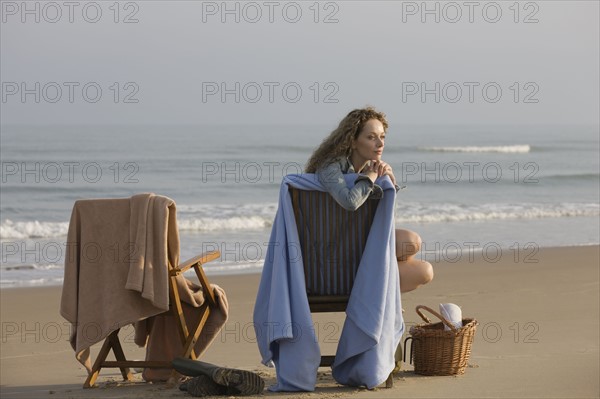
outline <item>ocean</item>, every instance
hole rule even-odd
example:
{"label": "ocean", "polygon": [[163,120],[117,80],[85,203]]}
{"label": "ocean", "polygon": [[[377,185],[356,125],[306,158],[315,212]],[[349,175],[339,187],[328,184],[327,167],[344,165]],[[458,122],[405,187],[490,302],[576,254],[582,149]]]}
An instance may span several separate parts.
{"label": "ocean", "polygon": [[[207,250],[218,249],[223,253],[220,259],[205,266],[208,275],[259,273],[266,253],[271,227],[275,214],[282,175],[301,172],[312,151],[335,126],[297,125],[248,125],[154,126],[3,126],[0,138],[2,174],[0,197],[0,288],[61,284],[68,223],[74,201],[85,198],[118,198],[148,191],[167,196],[176,201],[182,261]],[[506,255],[521,263],[535,262],[537,250],[542,247],[600,244],[600,199],[599,126],[441,126],[391,126],[388,130],[383,159],[393,167],[399,185],[407,186],[398,193],[395,218],[396,227],[414,230],[422,236],[423,246],[418,256],[433,263],[442,260],[452,261],[462,254],[481,252],[490,265]]]}

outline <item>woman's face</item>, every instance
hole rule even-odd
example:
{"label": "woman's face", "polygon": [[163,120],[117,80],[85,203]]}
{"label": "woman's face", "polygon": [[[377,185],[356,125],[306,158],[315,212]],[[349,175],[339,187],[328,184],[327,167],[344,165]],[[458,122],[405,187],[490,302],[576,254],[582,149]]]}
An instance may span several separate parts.
{"label": "woman's face", "polygon": [[365,162],[369,160],[381,160],[384,147],[385,131],[382,123],[377,119],[369,119],[366,123],[353,144],[353,156],[358,156],[361,160]]}

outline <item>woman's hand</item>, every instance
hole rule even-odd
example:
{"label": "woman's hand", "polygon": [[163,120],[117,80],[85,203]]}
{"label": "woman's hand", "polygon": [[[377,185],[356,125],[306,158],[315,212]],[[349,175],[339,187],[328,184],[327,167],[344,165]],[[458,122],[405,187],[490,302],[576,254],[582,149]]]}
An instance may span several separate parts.
{"label": "woman's hand", "polygon": [[377,173],[377,177],[382,177],[380,176],[388,175],[390,178],[393,184],[396,185],[396,180],[392,169],[390,165],[383,161],[371,161],[371,163],[374,167]]}
{"label": "woman's hand", "polygon": [[384,175],[388,175],[395,186],[396,184],[396,180],[392,169],[390,165],[383,161],[377,160],[370,160],[365,166],[362,170],[362,172],[369,177],[372,182],[373,182],[379,177]]}

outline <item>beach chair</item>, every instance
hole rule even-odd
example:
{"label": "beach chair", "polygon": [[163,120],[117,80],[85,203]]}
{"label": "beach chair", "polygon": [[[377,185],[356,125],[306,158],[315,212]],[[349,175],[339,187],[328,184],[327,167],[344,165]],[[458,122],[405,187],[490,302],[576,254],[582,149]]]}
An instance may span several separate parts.
{"label": "beach chair", "polygon": [[[355,211],[349,211],[340,206],[328,192],[310,191],[290,188],[291,199],[299,235],[301,251],[303,259],[306,290],[311,313],[332,312],[345,312],[362,255],[379,201],[374,199],[369,199]],[[331,355],[322,355],[320,367],[332,366],[335,356]],[[392,373],[386,382],[386,387],[393,387]]]}
{"label": "beach chair", "polygon": [[[183,351],[179,357],[195,360],[197,357],[194,351],[194,347],[209,315],[210,311],[218,306],[215,296],[204,271],[202,265],[220,257],[220,251],[210,251],[197,256],[182,263],[178,266],[169,265],[169,277],[170,311],[174,315],[183,347]],[[120,328],[110,334],[104,341],[95,361],[92,367],[92,371],[88,376],[83,386],[85,388],[92,388],[102,368],[119,368],[124,379],[129,381],[133,379],[129,368],[173,368],[171,361],[149,361],[127,360],[118,335]],[[175,277],[182,273],[193,268],[205,294],[205,302],[200,308],[201,316],[198,325],[188,325],[184,316],[182,305]],[[114,352],[115,361],[106,360],[111,350]]]}
{"label": "beach chair", "polygon": [[[77,359],[86,367],[88,374],[83,387],[92,388],[102,368],[118,368],[125,380],[132,380],[131,368],[165,369],[166,374],[173,369],[170,356],[196,360],[196,349],[203,347],[205,338],[222,325],[210,325],[221,311],[219,297],[225,293],[212,288],[204,272],[203,265],[220,257],[219,251],[210,251],[179,263],[179,236],[177,227],[175,203],[167,197],[144,193],[127,198],[77,200],[74,205],[67,240],[70,250],[65,259],[65,275],[62,292],[61,313],[72,325],[71,343],[76,352]],[[127,360],[119,336],[119,330],[136,322],[136,344],[149,346],[153,336],[164,338],[169,345],[153,345],[158,351],[147,355],[147,359],[164,358],[165,361]],[[202,293],[196,292],[200,288],[188,282],[181,274],[193,268],[202,288]],[[94,362],[90,357],[90,347],[103,342]],[[154,316],[169,315],[169,319],[161,318],[160,327]],[[112,351],[116,360],[106,360]],[[189,313],[184,307],[194,309]],[[168,331],[162,329],[166,322]]]}

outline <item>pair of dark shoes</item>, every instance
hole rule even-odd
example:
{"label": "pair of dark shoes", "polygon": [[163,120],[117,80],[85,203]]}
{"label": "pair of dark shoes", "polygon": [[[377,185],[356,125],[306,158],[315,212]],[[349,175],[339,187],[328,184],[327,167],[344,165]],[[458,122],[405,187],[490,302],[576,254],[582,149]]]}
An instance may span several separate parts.
{"label": "pair of dark shoes", "polygon": [[211,378],[203,375],[199,375],[201,376],[194,377],[182,383],[178,388],[183,391],[187,391],[191,395],[195,397],[213,396],[220,395],[235,395],[228,387],[215,383]]}
{"label": "pair of dark shoes", "polygon": [[180,358],[173,359],[173,367],[181,374],[194,377],[181,384],[180,389],[188,392],[193,396],[198,397],[218,395],[238,395],[242,396],[251,395],[262,393],[264,386],[264,382],[260,376],[249,371],[243,370],[225,368],[195,360]]}

